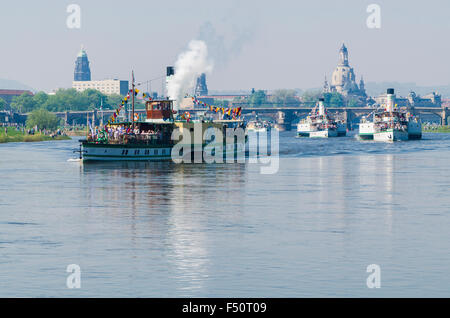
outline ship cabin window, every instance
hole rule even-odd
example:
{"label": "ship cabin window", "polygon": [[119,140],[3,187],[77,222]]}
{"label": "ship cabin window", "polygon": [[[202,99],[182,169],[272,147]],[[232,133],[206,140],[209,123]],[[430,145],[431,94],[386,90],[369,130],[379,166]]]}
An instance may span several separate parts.
{"label": "ship cabin window", "polygon": [[158,155],[158,150],[156,148],[154,151],[154,155]]}
{"label": "ship cabin window", "polygon": [[151,109],[154,110],[169,110],[170,106],[169,108],[169,103],[159,102],[160,103],[155,103],[151,104]]}

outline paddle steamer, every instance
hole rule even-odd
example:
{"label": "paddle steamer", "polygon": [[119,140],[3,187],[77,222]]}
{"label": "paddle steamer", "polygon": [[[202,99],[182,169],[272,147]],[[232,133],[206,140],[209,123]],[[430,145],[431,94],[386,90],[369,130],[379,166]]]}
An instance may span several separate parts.
{"label": "paddle steamer", "polygon": [[260,133],[264,133],[268,131],[270,131],[271,127],[270,123],[266,121],[262,121],[257,118],[253,121],[249,121],[246,126],[246,131],[248,132],[250,131]]}
{"label": "paddle steamer", "polygon": [[409,140],[422,138],[422,131],[421,122],[419,118],[410,114],[406,109],[399,109],[395,103],[394,89],[390,88],[387,91],[386,105],[376,109],[373,113],[366,117],[363,117],[359,126],[359,137],[362,139],[388,142]]}
{"label": "paddle steamer", "polygon": [[[175,117],[176,112],[173,108],[173,100],[165,99],[146,101],[146,119],[140,120],[131,115],[131,121],[115,121],[107,125],[97,134],[89,133],[86,139],[80,140],[81,145],[80,156],[83,161],[111,161],[116,160],[139,161],[150,161],[179,160],[185,162],[198,162],[197,158],[202,158],[205,152],[213,156],[219,156],[218,150],[223,155],[223,159],[235,158],[245,152],[245,126],[242,120],[235,120],[215,121],[211,119],[203,119],[191,120],[190,117],[182,116]],[[134,81],[132,81],[132,114],[134,114],[134,104],[135,88]],[[242,134],[244,138],[236,138]]]}
{"label": "paddle steamer", "polygon": [[297,136],[302,137],[319,138],[338,137],[346,135],[346,127],[344,123],[328,115],[327,111],[324,105],[324,99],[320,98],[318,103],[307,117],[298,123],[297,128]]}

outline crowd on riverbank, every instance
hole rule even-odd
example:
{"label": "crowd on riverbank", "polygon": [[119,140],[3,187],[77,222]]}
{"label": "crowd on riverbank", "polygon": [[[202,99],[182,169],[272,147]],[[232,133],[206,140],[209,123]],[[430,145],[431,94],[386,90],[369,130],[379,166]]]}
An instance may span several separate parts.
{"label": "crowd on riverbank", "polygon": [[425,132],[435,132],[450,133],[450,127],[448,124],[447,126],[439,125],[435,123],[424,123],[422,126],[422,130]]}
{"label": "crowd on riverbank", "polygon": [[59,129],[55,130],[37,129],[37,127],[30,128],[26,128],[23,126],[3,126],[0,130],[0,143],[13,142],[27,142],[40,141],[55,140],[59,140],[70,139],[67,135],[63,130]]}

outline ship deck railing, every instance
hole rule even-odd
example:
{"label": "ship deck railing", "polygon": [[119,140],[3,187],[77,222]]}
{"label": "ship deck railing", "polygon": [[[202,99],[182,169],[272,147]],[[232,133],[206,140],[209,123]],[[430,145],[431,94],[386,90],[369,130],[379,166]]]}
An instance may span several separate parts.
{"label": "ship deck railing", "polygon": [[89,138],[85,141],[88,143],[96,144],[115,145],[126,144],[147,145],[151,145],[170,144],[174,142],[165,136],[160,136],[152,134],[140,134],[138,135],[121,135],[116,138],[112,137],[109,137],[106,139]]}

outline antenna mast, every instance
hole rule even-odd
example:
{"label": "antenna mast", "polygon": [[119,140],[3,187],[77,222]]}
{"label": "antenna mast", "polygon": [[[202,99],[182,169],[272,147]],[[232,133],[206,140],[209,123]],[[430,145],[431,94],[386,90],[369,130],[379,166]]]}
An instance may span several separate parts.
{"label": "antenna mast", "polygon": [[134,133],[135,125],[134,115],[135,111],[135,84],[134,75],[134,71],[132,71],[132,129]]}

